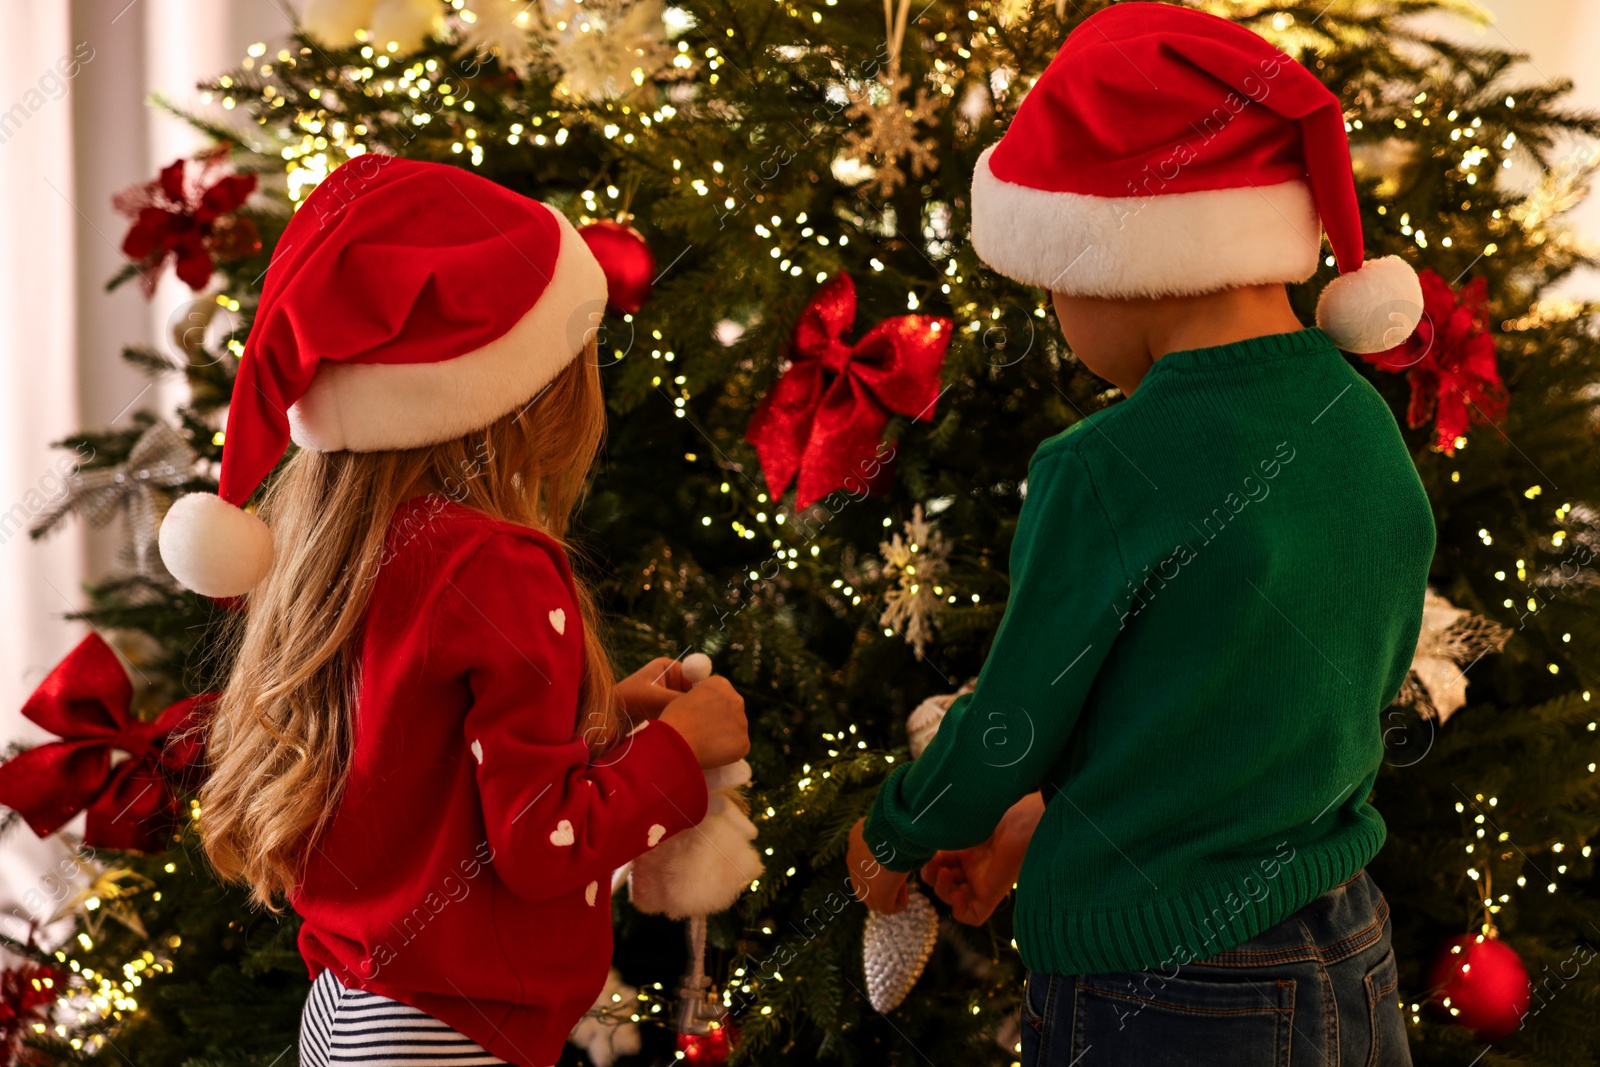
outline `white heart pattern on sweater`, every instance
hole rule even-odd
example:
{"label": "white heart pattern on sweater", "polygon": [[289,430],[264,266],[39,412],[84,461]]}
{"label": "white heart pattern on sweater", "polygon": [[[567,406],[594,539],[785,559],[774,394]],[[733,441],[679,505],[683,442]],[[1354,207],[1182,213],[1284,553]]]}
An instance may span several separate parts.
{"label": "white heart pattern on sweater", "polygon": [[548,615],[549,620],[552,626],[559,635],[564,635],[566,617],[563,609],[559,608],[550,611]]}
{"label": "white heart pattern on sweater", "polygon": [[548,836],[554,846],[564,847],[573,845],[575,841],[575,836],[572,824],[569,820],[564,819],[559,821],[556,829]]}
{"label": "white heart pattern on sweater", "polygon": [[654,824],[649,827],[647,835],[647,846],[654,848],[661,840],[666,832],[666,828],[661,824]]}
{"label": "white heart pattern on sweater", "polygon": [[477,763],[481,765],[483,761],[483,748],[480,740],[474,739],[471,745],[471,751],[475,758]]}
{"label": "white heart pattern on sweater", "polygon": [[598,888],[598,881],[593,881],[585,888],[585,895],[586,903],[592,907],[596,904]]}

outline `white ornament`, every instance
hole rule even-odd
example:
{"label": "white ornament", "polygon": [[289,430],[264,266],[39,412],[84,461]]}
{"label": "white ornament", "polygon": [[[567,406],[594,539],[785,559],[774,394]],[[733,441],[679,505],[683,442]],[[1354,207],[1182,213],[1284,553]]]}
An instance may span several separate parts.
{"label": "white ornament", "polygon": [[563,609],[558,608],[551,610],[548,614],[549,622],[559,635],[564,635],[566,617]]}
{"label": "white ornament", "polygon": [[537,52],[530,33],[535,28],[534,13],[526,0],[471,0],[461,13],[461,51],[495,56],[502,66],[525,78],[533,65]]}
{"label": "white ornament", "polygon": [[568,1038],[569,1043],[583,1049],[595,1067],[611,1067],[617,1057],[636,1055],[641,1049],[640,1029],[630,1018],[637,1009],[638,988],[625,984],[616,968],[610,968],[604,987],[592,1008],[573,1029]]}
{"label": "white ornament", "polygon": [[1482,656],[1502,648],[1511,631],[1500,625],[1456,606],[1430,589],[1425,594],[1422,620],[1411,669],[1394,703],[1414,707],[1425,718],[1436,718],[1442,724],[1465,703],[1467,683],[1466,670]]}
{"label": "white ornament", "polygon": [[709,657],[703,653],[696,652],[686,656],[682,663],[682,672],[684,677],[692,686],[712,676],[713,671],[713,664]]}
{"label": "white ornament", "polygon": [[471,745],[471,750],[477,763],[481,765],[483,761],[483,748],[480,740],[474,739]]}
{"label": "white ornament", "polygon": [[947,712],[959,696],[972,692],[975,686],[975,682],[968,682],[955,693],[929,697],[916,707],[908,718],[906,727],[910,752],[913,759],[919,757],[936,734]]}
{"label": "white ornament", "polygon": [[764,863],[754,844],[758,830],[748,817],[748,806],[743,790],[751,778],[751,767],[742,759],[729,766],[705,770],[709,796],[707,814],[697,826],[666,839],[658,847],[634,859],[629,874],[630,899],[640,911],[680,919],[707,915],[726,910],[764,869]]}
{"label": "white ornament", "polygon": [[653,848],[660,843],[666,832],[666,828],[661,824],[652,824],[649,828],[647,835],[647,847]]}
{"label": "white ornament", "polygon": [[558,59],[563,75],[558,90],[567,95],[592,100],[611,99],[635,90],[669,62],[673,54],[664,41],[663,4],[658,0],[592,0],[583,4],[575,0],[544,0],[544,19],[551,50]]}
{"label": "white ornament", "polygon": [[552,831],[549,837],[552,844],[559,847],[567,847],[573,845],[575,841],[574,827],[569,820],[563,819],[558,822],[556,829]]}
{"label": "white ornament", "polygon": [[936,734],[943,718],[954,700],[954,694],[930,697],[917,706],[907,720],[907,733],[910,752],[913,759],[919,757]]}
{"label": "white ornament", "polygon": [[892,1011],[902,1003],[922,973],[937,941],[938,916],[925,895],[914,888],[909,890],[907,906],[893,914],[869,912],[864,930],[863,959],[869,1002],[880,1013]]}
{"label": "white ornament", "polygon": [[333,48],[352,47],[358,43],[357,32],[369,27],[376,0],[307,0],[300,16],[300,27],[305,34],[322,45]]}
{"label": "white ornament", "polygon": [[374,7],[368,28],[370,40],[375,50],[393,55],[405,55],[416,51],[441,28],[443,20],[443,10],[439,0],[379,0]]}

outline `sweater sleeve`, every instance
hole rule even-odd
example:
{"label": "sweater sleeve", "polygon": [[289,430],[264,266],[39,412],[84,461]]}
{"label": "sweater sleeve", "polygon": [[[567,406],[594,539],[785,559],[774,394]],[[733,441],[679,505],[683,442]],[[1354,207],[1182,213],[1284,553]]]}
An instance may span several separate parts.
{"label": "sweater sleeve", "polygon": [[612,871],[672,835],[697,824],[706,814],[708,798],[703,770],[684,739],[668,725],[651,721],[596,758],[591,755],[577,711],[583,670],[583,624],[559,550],[513,533],[496,533],[446,580],[434,624],[434,652],[448,669],[465,675],[472,697],[461,739],[464,757],[472,759],[494,869],[514,894],[534,902],[609,880]]}
{"label": "sweater sleeve", "polygon": [[974,692],[954,701],[930,744],[914,762],[895,769],[878,793],[866,819],[865,838],[878,860],[891,871],[914,871],[938,850],[973,847],[987,839],[1009,806],[1037,788],[1061,755],[1096,676],[1121,628],[1118,607],[1129,587],[1115,535],[1082,459],[1064,448],[1038,457],[1031,466],[1028,491],[1012,546],[1009,602]]}

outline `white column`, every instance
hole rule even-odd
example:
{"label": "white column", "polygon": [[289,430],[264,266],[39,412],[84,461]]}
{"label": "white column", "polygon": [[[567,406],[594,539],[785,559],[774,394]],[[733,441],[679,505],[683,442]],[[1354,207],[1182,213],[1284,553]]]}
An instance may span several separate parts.
{"label": "white column", "polygon": [[[48,445],[78,427],[74,282],[75,184],[72,163],[72,81],[83,70],[83,54],[76,54],[66,5],[36,4],[10,8],[6,34],[0,37],[0,738],[38,740],[44,733],[21,718],[19,708],[38,681],[73,644],[83,628],[60,617],[81,602],[78,588],[83,572],[83,539],[75,529],[40,545],[30,541],[26,528],[59,494],[62,484],[61,455]],[[26,935],[10,915],[36,894],[40,878],[66,852],[58,841],[39,842],[26,828],[17,829],[0,851],[0,911],[7,934]]]}

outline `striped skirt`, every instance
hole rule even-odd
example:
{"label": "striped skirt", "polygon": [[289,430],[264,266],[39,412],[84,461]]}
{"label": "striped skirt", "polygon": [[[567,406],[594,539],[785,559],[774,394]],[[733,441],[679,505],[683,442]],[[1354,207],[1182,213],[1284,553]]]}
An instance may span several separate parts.
{"label": "striped skirt", "polygon": [[302,1067],[328,1067],[339,1064],[360,1064],[364,1067],[504,1067],[506,1063],[442,1022],[413,1007],[381,996],[348,987],[326,970],[314,982],[302,1016],[299,1054]]}

